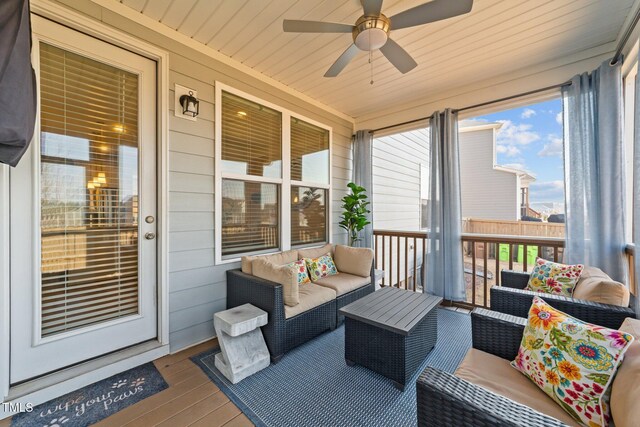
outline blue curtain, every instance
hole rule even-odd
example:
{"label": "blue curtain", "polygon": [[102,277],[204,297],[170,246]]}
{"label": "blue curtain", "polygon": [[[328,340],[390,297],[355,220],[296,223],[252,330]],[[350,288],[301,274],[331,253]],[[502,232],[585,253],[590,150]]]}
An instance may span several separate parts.
{"label": "blue curtain", "polygon": [[[636,75],[635,86],[634,124],[633,173],[633,240],[635,247],[634,265],[635,269],[635,277],[636,283],[640,283],[640,73]],[[635,309],[636,317],[640,316],[640,298],[637,296],[633,296],[633,306]]]}
{"label": "blue curtain", "polygon": [[425,256],[425,268],[424,273],[427,292],[454,301],[464,301],[466,298],[461,241],[461,201],[458,126],[457,114],[448,109],[441,113],[436,111],[430,119],[430,135],[431,145],[429,179],[429,205],[427,215],[427,248]]}
{"label": "blue curtain", "polygon": [[[373,140],[373,134],[368,130],[361,130],[356,132],[353,143],[353,182],[358,185],[364,187],[367,191],[368,201],[373,203],[373,185],[372,162]],[[373,248],[373,213],[370,213],[368,219],[371,224],[367,225],[361,232],[361,240],[355,245],[361,247]],[[372,211],[371,204],[368,209]]]}
{"label": "blue curtain", "polygon": [[566,239],[565,262],[574,264],[578,263],[599,267],[615,280],[627,283],[627,269],[624,255],[625,243],[625,186],[624,149],[622,133],[623,119],[621,64],[612,65],[607,61],[591,73],[584,73],[573,78],[570,85],[562,89],[565,106],[565,127]]}

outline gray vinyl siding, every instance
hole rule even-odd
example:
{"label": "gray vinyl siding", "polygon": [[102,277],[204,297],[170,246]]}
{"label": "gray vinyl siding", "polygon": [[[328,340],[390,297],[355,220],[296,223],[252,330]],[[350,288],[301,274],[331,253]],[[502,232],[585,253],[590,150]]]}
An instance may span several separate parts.
{"label": "gray vinyl siding", "polygon": [[[170,314],[169,319],[171,351],[174,352],[214,336],[212,317],[214,313],[226,308],[226,270],[239,267],[239,263],[214,265],[214,82],[218,81],[329,126],[333,127],[332,164],[332,204],[333,226],[330,232],[332,242],[345,243],[345,235],[338,226],[339,202],[351,177],[352,152],[351,148],[352,124],[302,100],[180,44],[174,40],[160,35],[90,2],[79,2],[71,0],[60,0],[58,2],[142,40],[158,46],[169,52],[170,79],[169,156],[169,264]],[[200,114],[196,123],[173,116],[175,83],[197,90],[200,101]]]}
{"label": "gray vinyl siding", "polygon": [[518,200],[519,196],[518,179],[516,174],[495,169],[494,139],[494,129],[484,129],[475,131],[461,132],[459,136],[462,207],[462,218],[513,220],[518,220]]}
{"label": "gray vinyl siding", "polygon": [[429,136],[427,130],[423,129],[375,138],[373,146],[373,197],[374,229],[416,231],[420,229],[420,212],[421,164],[428,167],[429,157]]}

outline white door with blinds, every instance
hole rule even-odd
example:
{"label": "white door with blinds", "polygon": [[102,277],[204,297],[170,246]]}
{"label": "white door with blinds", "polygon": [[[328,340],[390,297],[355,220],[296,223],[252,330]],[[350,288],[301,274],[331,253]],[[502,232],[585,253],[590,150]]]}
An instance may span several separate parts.
{"label": "white door with blinds", "polygon": [[43,19],[34,16],[33,61],[39,84],[39,118],[34,139],[28,152],[10,176],[11,276],[11,383],[17,383],[68,367],[157,337],[156,176],[156,62]]}

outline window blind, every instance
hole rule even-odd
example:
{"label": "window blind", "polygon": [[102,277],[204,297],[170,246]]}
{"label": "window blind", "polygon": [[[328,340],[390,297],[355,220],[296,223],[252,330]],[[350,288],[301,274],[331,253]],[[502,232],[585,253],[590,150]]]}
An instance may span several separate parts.
{"label": "window blind", "polygon": [[291,242],[292,246],[296,246],[315,243],[327,242],[327,229],[326,206],[327,190],[316,188],[291,186]]}
{"label": "window blind", "polygon": [[282,177],[282,113],[272,109],[223,91],[221,104],[222,122],[221,126],[222,138],[222,144],[221,155],[223,172],[236,174],[278,178]]}
{"label": "window blind", "polygon": [[297,181],[302,181],[323,184],[329,184],[329,131],[314,125],[305,122],[293,117],[291,119],[291,179]]}
{"label": "window blind", "polygon": [[40,152],[41,156],[40,179],[41,195],[41,268],[42,288],[41,329],[43,337],[138,313],[138,76],[41,42],[40,52],[41,128]]}
{"label": "window blind", "polygon": [[275,184],[223,179],[222,184],[222,256],[242,253],[255,252],[279,247],[279,185]]}

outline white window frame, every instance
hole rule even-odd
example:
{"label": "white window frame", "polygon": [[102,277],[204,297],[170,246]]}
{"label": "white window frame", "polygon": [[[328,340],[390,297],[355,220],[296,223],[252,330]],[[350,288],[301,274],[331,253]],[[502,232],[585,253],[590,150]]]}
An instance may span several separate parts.
{"label": "white window frame", "polygon": [[634,180],[634,136],[635,108],[636,78],[638,71],[638,59],[634,61],[629,61],[629,67],[623,75],[623,111],[625,127],[623,137],[625,154],[626,182],[626,200],[625,213],[626,223],[625,230],[627,242],[633,242],[634,203],[636,203],[633,198],[634,190],[633,186]]}
{"label": "white window frame", "polygon": [[[327,214],[326,237],[325,242],[295,247],[317,246],[332,241],[332,213],[331,209],[332,193],[332,163],[333,129],[329,126],[265,100],[217,81],[215,81],[215,123],[214,136],[215,142],[214,173],[214,225],[215,264],[220,265],[238,262],[244,254],[238,254],[226,257],[222,256],[222,179],[231,179],[264,183],[274,183],[280,186],[279,197],[279,207],[280,247],[258,252],[250,252],[246,254],[258,254],[275,253],[291,249],[291,186],[298,186],[319,188],[327,190],[327,196],[325,202],[325,207]],[[226,173],[222,171],[222,95],[223,91],[243,98],[280,112],[282,116],[282,170],[280,178],[274,178]],[[329,131],[329,142],[328,183],[324,184],[293,180],[291,178],[291,118],[295,118]]]}

